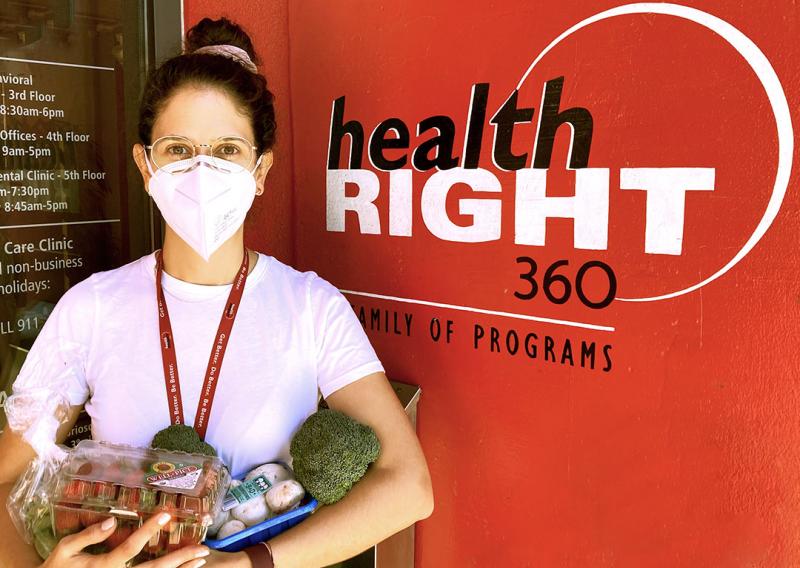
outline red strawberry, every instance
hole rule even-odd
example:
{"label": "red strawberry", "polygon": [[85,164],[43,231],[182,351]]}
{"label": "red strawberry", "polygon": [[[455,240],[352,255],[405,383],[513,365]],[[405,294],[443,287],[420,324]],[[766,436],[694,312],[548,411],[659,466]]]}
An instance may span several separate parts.
{"label": "red strawberry", "polygon": [[201,512],[202,506],[202,501],[200,497],[196,497],[185,495],[181,495],[179,501],[181,509],[187,510],[193,512]]}
{"label": "red strawberry", "polygon": [[162,530],[162,532],[171,533],[177,530],[180,524],[176,519],[176,514],[178,509],[177,502],[178,495],[162,492],[161,491],[158,505],[153,510],[153,514],[159,514],[162,512],[168,512],[171,516],[171,520]]}
{"label": "red strawberry", "polygon": [[116,497],[116,491],[117,489],[113,484],[97,481],[92,484],[91,496],[96,500],[103,501],[113,501]]}
{"label": "red strawberry", "polygon": [[120,487],[118,498],[118,506],[129,510],[139,512],[141,496],[139,488]]}
{"label": "red strawberry", "polygon": [[124,475],[119,463],[117,462],[111,462],[105,469],[103,473],[103,478],[108,481],[112,483],[122,483]]}
{"label": "red strawberry", "polygon": [[138,487],[144,484],[144,475],[141,471],[137,469],[138,470],[131,470],[125,473],[122,482],[125,485],[129,487]]}
{"label": "red strawberry", "polygon": [[159,499],[159,493],[154,490],[146,488],[141,488],[136,490],[139,492],[139,512],[145,512],[150,511],[155,506]]}
{"label": "red strawberry", "polygon": [[142,463],[138,460],[122,458],[115,463],[118,473],[117,475],[120,483],[130,487],[133,487],[142,485],[144,481],[144,475],[142,471]]}
{"label": "red strawberry", "polygon": [[171,552],[179,549],[189,544],[194,544],[200,541],[194,537],[193,524],[189,524],[185,522],[171,522],[170,524],[171,532],[170,532],[167,544],[167,552]]}
{"label": "red strawberry", "polygon": [[82,528],[81,523],[79,510],[68,505],[59,504],[54,509],[54,522],[55,534],[59,537],[76,532]]}
{"label": "red strawberry", "polygon": [[182,527],[182,531],[180,541],[180,548],[191,545],[201,543],[202,529],[200,524],[184,522]]}
{"label": "red strawberry", "polygon": [[89,483],[76,479],[72,479],[64,488],[62,495],[62,499],[69,501],[76,501],[80,502],[87,494],[89,489]]}
{"label": "red strawberry", "polygon": [[216,487],[218,481],[218,477],[219,477],[217,472],[213,470],[206,470],[205,474],[206,478],[204,488],[207,491],[213,492]]}
{"label": "red strawberry", "polygon": [[153,506],[150,514],[142,515],[142,519],[146,520],[153,515],[157,515],[162,512],[166,512],[170,513],[172,520],[158,532],[158,536],[151,539],[146,548],[147,552],[153,556],[158,556],[169,550],[173,550],[178,548],[180,532],[180,523],[175,519],[177,510],[177,495],[171,493],[142,490],[141,495],[143,502],[149,501],[151,495],[158,497],[158,503]]}
{"label": "red strawberry", "polygon": [[172,552],[181,548],[180,541],[180,530],[176,530],[168,534],[167,541],[165,546],[165,550],[167,553]]}
{"label": "red strawberry", "polygon": [[82,476],[87,476],[92,473],[93,465],[89,462],[84,462],[77,470],[76,474]]}
{"label": "red strawberry", "polygon": [[83,526],[87,527],[96,523],[100,522],[109,515],[102,514],[103,508],[87,504],[82,506],[82,509],[79,514],[80,521]]}
{"label": "red strawberry", "polygon": [[155,509],[158,512],[164,511],[170,513],[174,517],[178,507],[177,501],[178,497],[176,494],[161,492],[159,498],[159,502]]}
{"label": "red strawberry", "polygon": [[150,556],[154,558],[166,552],[169,534],[166,530],[161,530],[152,537],[146,546],[145,549]]}
{"label": "red strawberry", "polygon": [[119,518],[117,528],[111,536],[107,538],[105,542],[107,545],[109,550],[112,550],[118,546],[130,536],[134,530],[133,526],[128,522],[119,522]]}

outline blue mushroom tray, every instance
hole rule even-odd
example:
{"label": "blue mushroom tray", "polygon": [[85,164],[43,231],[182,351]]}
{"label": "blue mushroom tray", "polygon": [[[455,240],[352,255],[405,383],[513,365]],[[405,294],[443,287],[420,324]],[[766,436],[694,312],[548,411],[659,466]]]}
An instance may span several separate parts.
{"label": "blue mushroom tray", "polygon": [[318,505],[318,501],[307,492],[297,508],[276,516],[222,539],[206,539],[203,544],[212,549],[227,552],[237,552],[247,547],[270,539],[298,524],[314,512]]}

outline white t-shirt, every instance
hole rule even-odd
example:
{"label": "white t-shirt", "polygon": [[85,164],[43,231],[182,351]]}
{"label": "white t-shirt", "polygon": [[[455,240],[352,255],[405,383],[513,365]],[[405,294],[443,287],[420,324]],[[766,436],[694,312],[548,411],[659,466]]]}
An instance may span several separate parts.
{"label": "white t-shirt", "polygon": [[[304,420],[318,408],[319,399],[362,377],[384,369],[348,301],[335,287],[312,271],[301,272],[261,252],[248,278],[223,362],[205,437],[237,476],[262,463],[279,460],[292,464],[288,444]],[[116,269],[98,272],[69,289],[59,300],[34,343],[15,382],[14,392],[69,371],[68,394],[71,404],[84,404],[92,420],[93,439],[146,447],[157,431],[171,424],[160,350],[155,287],[155,257],[152,253]],[[217,327],[231,285],[200,285],[179,280],[164,272],[163,284],[173,330],[185,422],[193,425],[200,391]]]}

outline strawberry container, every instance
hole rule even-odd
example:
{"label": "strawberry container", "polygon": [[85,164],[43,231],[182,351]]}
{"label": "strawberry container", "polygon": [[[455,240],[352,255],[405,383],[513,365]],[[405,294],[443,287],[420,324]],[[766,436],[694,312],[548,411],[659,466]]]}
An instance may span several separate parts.
{"label": "strawberry container", "polygon": [[117,546],[152,515],[166,510],[173,518],[145,547],[136,559],[136,563],[156,558],[181,547],[202,542],[209,526],[220,509],[230,480],[227,469],[219,458],[205,455],[126,446],[84,439],[72,450],[61,469],[50,500],[53,535],[59,539],[111,516],[117,518],[117,530],[105,541],[92,547],[90,551],[97,553],[107,552]]}

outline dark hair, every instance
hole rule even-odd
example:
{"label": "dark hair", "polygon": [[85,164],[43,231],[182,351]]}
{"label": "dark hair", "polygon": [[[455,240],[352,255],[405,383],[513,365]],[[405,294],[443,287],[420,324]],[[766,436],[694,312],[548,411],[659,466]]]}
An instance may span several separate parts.
{"label": "dark hair", "polygon": [[215,53],[193,53],[196,49],[211,45],[233,45],[246,51],[253,62],[257,64],[257,57],[250,38],[240,26],[223,17],[217,20],[203,18],[186,33],[184,52],[165,61],[150,73],[144,88],[140,104],[138,130],[140,141],[146,145],[152,143],[152,127],[157,117],[170,97],[181,87],[189,85],[210,86],[224,90],[236,103],[238,108],[251,118],[258,154],[270,149],[274,146],[276,125],[273,101],[275,96],[267,87],[267,79],[261,74],[252,72],[234,59]]}

